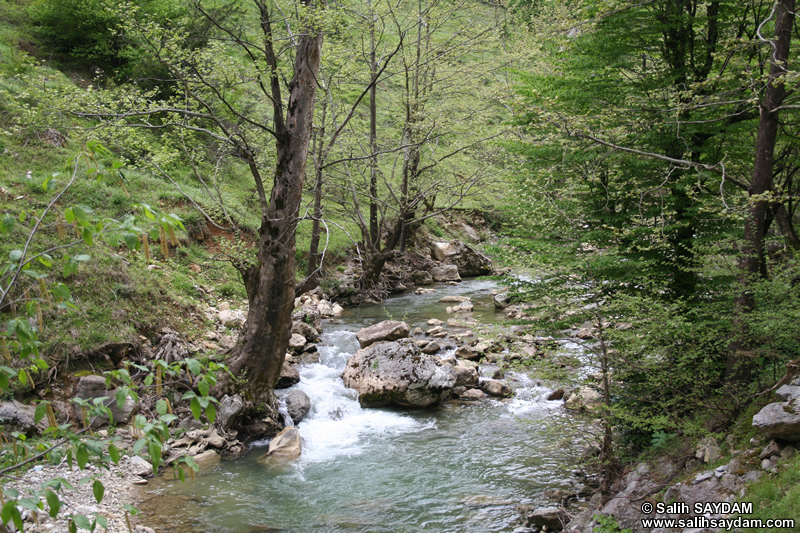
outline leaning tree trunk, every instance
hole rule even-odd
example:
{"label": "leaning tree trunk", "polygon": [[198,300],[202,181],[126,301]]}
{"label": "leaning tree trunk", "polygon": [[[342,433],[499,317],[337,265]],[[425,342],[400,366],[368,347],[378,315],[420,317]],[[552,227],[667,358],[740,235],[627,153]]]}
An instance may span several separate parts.
{"label": "leaning tree trunk", "polygon": [[279,377],[289,342],[294,299],[295,277],[295,233],[302,196],[304,176],[312,127],[312,120],[323,35],[311,33],[302,37],[298,45],[293,78],[289,84],[290,92],[285,121],[277,107],[275,112],[277,161],[272,190],[268,206],[262,217],[256,264],[241,269],[248,296],[249,307],[247,321],[232,351],[228,367],[233,376],[246,377],[248,391],[254,401],[272,403],[274,386]]}
{"label": "leaning tree trunk", "polygon": [[[783,78],[786,73],[794,21],[795,0],[780,0],[776,3],[773,15],[775,19],[775,40],[770,42],[772,58],[769,74],[769,79],[760,108],[760,117],[756,143],[756,149],[753,176],[749,190],[750,204],[744,223],[744,243],[739,262],[741,287],[736,299],[737,321],[742,329],[741,319],[755,308],[753,293],[748,289],[759,276],[764,255],[764,244],[767,225],[767,215],[771,202],[768,196],[773,190],[773,173],[774,153],[779,126],[779,109],[787,93]],[[747,377],[746,366],[738,355],[746,346],[743,338],[736,342],[726,363],[726,379],[739,381]]]}

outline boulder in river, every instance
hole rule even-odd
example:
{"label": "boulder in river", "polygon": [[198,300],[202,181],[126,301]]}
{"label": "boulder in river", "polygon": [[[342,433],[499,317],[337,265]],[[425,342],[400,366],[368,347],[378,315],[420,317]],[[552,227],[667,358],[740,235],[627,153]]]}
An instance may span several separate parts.
{"label": "boulder in river", "polygon": [[278,381],[275,385],[275,389],[281,389],[288,388],[300,382],[300,376],[298,371],[295,366],[286,361],[284,361]]}
{"label": "boulder in river", "polygon": [[438,242],[433,244],[432,253],[433,258],[443,263],[456,266],[460,275],[465,276],[477,276],[489,274],[492,270],[492,264],[491,259],[470,247],[463,242],[458,240],[447,242]]}
{"label": "boulder in river", "polygon": [[477,367],[467,364],[459,363],[453,367],[456,373],[456,386],[476,387],[479,383],[479,377]]}
{"label": "boulder in river", "polygon": [[394,404],[399,406],[420,408],[435,405],[449,397],[457,379],[455,370],[451,366],[441,364],[436,357],[424,354],[412,341],[405,340],[377,344],[358,351],[349,359],[343,375],[344,385],[358,391],[361,405],[367,407],[380,407]]}
{"label": "boulder in river", "polygon": [[311,408],[311,404],[310,399],[306,393],[298,389],[293,389],[286,394],[284,401],[286,404],[287,411],[293,422],[295,424],[299,423],[307,414]]}
{"label": "boulder in river", "polygon": [[375,343],[383,341],[393,341],[408,337],[410,333],[410,328],[408,324],[402,321],[387,320],[362,329],[356,334],[358,340],[361,348],[365,348]]}
{"label": "boulder in river", "polygon": [[319,342],[320,338],[320,333],[313,325],[299,320],[294,320],[290,334],[302,336],[307,342]]}
{"label": "boulder in river", "polygon": [[493,379],[486,379],[480,382],[480,387],[482,391],[491,396],[498,397],[510,397],[513,393],[511,387],[504,381]]}
{"label": "boulder in river", "polygon": [[429,271],[434,281],[440,282],[461,281],[461,278],[457,266],[453,265],[439,265],[431,268]]}
{"label": "boulder in river", "polygon": [[302,449],[302,443],[299,431],[293,425],[285,428],[270,441],[268,451],[261,459],[268,457],[299,457]]}

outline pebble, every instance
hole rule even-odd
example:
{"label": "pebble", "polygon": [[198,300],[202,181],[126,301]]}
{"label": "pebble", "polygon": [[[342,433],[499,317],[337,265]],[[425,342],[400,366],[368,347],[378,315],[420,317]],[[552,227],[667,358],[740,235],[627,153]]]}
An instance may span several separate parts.
{"label": "pebble", "polygon": [[[41,490],[42,483],[53,478],[62,477],[73,486],[73,490],[62,489],[58,495],[64,505],[57,519],[50,518],[47,511],[37,513],[38,522],[26,522],[25,531],[29,533],[62,532],[67,531],[67,518],[73,514],[82,514],[92,519],[95,514],[100,513],[106,516],[109,525],[108,533],[130,533],[125,520],[124,504],[135,506],[139,503],[137,480],[147,482],[132,474],[125,466],[109,465],[109,471],[98,469],[94,466],[81,470],[75,466],[70,468],[66,461],[58,465],[36,465],[23,475],[21,480],[10,481],[5,485],[5,489],[13,488],[19,491],[21,497],[30,497],[33,490]],[[85,478],[101,480],[105,488],[105,496],[99,504],[95,499],[91,482],[82,482]],[[145,533],[153,529],[139,529],[135,523],[139,517],[129,517],[133,525],[139,533]],[[29,520],[33,520],[32,512],[25,515],[26,509],[22,513]]]}

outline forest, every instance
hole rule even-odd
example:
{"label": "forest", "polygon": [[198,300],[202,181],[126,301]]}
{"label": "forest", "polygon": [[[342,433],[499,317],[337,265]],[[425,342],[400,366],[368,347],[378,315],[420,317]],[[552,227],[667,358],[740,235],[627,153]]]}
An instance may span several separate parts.
{"label": "forest", "polygon": [[[360,407],[333,407],[324,423],[375,410],[402,441],[420,428],[492,423],[459,421],[453,410],[481,401],[521,419],[545,404],[559,407],[544,425],[573,443],[528,459],[561,468],[546,473],[547,483],[486,492],[513,503],[485,504],[498,514],[451,526],[453,531],[652,531],[642,519],[695,516],[685,511],[652,514],[653,503],[754,502],[755,510],[712,513],[710,518],[791,519],[800,516],[800,460],[793,455],[800,431],[800,249],[798,199],[800,188],[799,40],[794,0],[339,0],[3,0],[0,4],[0,307],[0,428],[0,527],[8,531],[150,531],[144,496],[119,495],[109,477],[137,457],[151,467],[143,485],[161,470],[189,486],[208,469],[198,457],[219,437],[216,460],[235,465],[297,425],[310,458],[321,449],[314,439],[323,415],[317,371],[345,331],[351,344],[334,377],[355,395],[356,372],[372,371],[407,352],[447,374],[453,366],[453,382],[431,396],[386,400],[373,390],[356,396]],[[437,519],[377,518],[368,524],[308,522],[296,505],[261,529],[205,524],[155,531],[423,531]],[[516,428],[507,452],[525,463],[524,440],[545,437]],[[298,419],[292,410],[293,386],[312,403]],[[379,324],[396,327],[378,344],[365,340]],[[73,484],[86,488],[93,505],[75,504]],[[757,531],[800,530],[792,523],[754,526]],[[52,468],[53,476],[28,486],[22,481]],[[434,312],[426,297],[454,306]],[[461,505],[449,503],[444,514],[456,516]],[[79,483],[60,474],[74,467]]]}

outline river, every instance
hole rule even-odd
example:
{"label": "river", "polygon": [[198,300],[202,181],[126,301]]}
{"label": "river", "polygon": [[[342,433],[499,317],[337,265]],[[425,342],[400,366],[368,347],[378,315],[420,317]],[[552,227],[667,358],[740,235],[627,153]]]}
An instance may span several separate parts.
{"label": "river", "polygon": [[350,309],[342,319],[327,322],[320,346],[320,363],[301,366],[299,387],[311,398],[312,410],[298,426],[305,443],[302,456],[295,461],[276,461],[266,465],[255,460],[265,453],[267,442],[257,443],[243,456],[203,471],[195,480],[182,483],[168,479],[156,479],[144,490],[141,508],[147,520],[160,531],[179,532],[197,531],[226,533],[280,531],[297,533],[320,532],[510,532],[519,526],[518,504],[545,505],[551,503],[543,493],[550,488],[575,489],[575,481],[570,472],[583,445],[580,423],[563,410],[561,403],[546,401],[549,389],[523,373],[508,376],[516,392],[512,399],[468,403],[450,402],[432,410],[362,409],[352,391],[344,387],[340,377],[349,356],[357,350],[356,330],[388,318],[406,320],[412,327],[423,326],[430,317],[446,320],[445,305],[437,301],[444,295],[469,295],[476,306],[472,316],[484,323],[498,322],[490,292],[497,287],[492,281],[468,280],[456,286],[437,286],[436,294],[396,296],[382,304]]}

